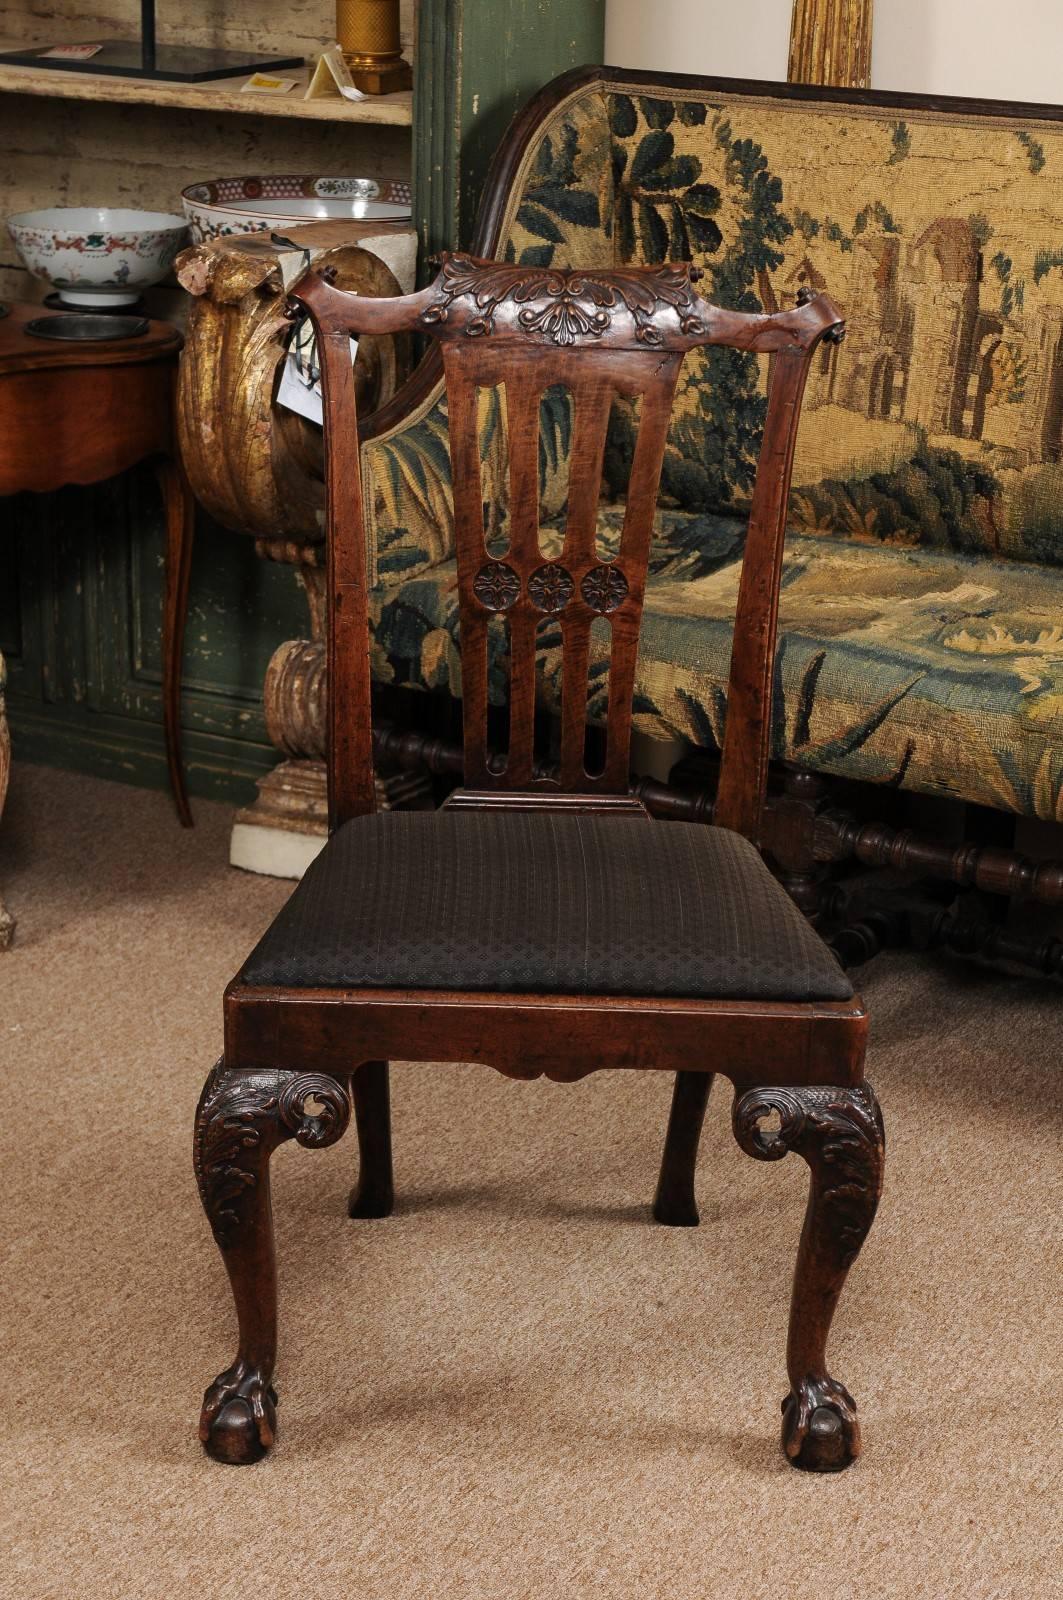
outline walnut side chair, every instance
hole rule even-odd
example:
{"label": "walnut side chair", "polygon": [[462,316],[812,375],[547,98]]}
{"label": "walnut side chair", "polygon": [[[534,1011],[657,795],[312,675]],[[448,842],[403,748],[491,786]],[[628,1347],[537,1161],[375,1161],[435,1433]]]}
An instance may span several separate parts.
{"label": "walnut side chair", "polygon": [[[591,272],[527,268],[449,255],[431,286],[401,299],[357,298],[308,273],[291,292],[315,325],[324,383],[328,515],[329,841],[225,994],[224,1056],[208,1077],[196,1116],[195,1167],[203,1203],[231,1280],[239,1327],[237,1358],[206,1390],[199,1435],[212,1458],[237,1465],[261,1460],[275,1440],[276,1280],[268,1163],[288,1138],[312,1149],[338,1140],[355,1114],[362,1163],[349,1214],[382,1217],[393,1205],[387,1059],[483,1062],[514,1078],[572,1081],[603,1067],[675,1072],[675,1091],[655,1215],[663,1222],[695,1221],[684,1185],[713,1073],[734,1084],[733,1128],[740,1148],[761,1161],[797,1152],[812,1174],[791,1303],[782,1439],[788,1459],[803,1470],[839,1471],[860,1452],[855,1402],[826,1369],[827,1334],[844,1281],[873,1220],[881,1185],[884,1144],[880,1109],[862,1074],[868,1016],[840,967],[770,872],[757,848],[768,763],[773,665],[787,498],[804,383],[817,345],[844,332],[838,311],[824,294],[772,316],[731,313],[699,298],[687,265]],[[652,821],[628,790],[632,693],[655,504],[675,390],[685,352],[704,344],[772,357],[765,422],[740,581],[716,825]],[[456,532],[463,699],[464,784],[437,813],[375,813],[365,541],[349,334],[415,331],[440,341],[447,389]],[[541,395],[555,383],[569,387],[574,413],[567,520],[561,557],[547,560],[539,548],[537,457]],[[503,555],[484,541],[476,391],[505,384],[509,433],[510,543]],[[624,522],[614,560],[596,547],[596,514],[610,406],[616,396],[642,398]],[[537,626],[545,619],[562,630],[560,763],[551,777],[534,760]],[[611,633],[605,755],[598,771],[584,753],[592,627],[602,617]],[[488,629],[508,624],[509,732],[506,752],[488,745]]]}

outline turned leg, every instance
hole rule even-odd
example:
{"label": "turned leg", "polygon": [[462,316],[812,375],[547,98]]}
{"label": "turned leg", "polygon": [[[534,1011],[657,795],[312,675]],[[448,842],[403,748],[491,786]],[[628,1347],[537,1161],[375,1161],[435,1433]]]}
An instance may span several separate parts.
{"label": "turned leg", "polygon": [[[783,1403],[782,1447],[793,1465],[811,1471],[839,1471],[850,1465],[860,1452],[860,1433],[855,1404],[845,1388],[828,1374],[825,1345],[843,1284],[870,1228],[881,1192],[884,1158],[884,1136],[881,1113],[869,1083],[852,1088],[812,1087],[754,1089],[736,1094],[732,1121],[737,1142],[749,1154],[761,1160],[777,1160],[793,1150],[807,1162],[812,1177],[794,1279],[787,1353],[790,1391]],[[776,1114],[780,1120],[778,1130],[762,1129],[761,1120]]]}
{"label": "turned leg", "polygon": [[180,823],[191,828],[193,821],[187,795],[182,759],[180,721],[182,664],[194,534],[194,503],[179,462],[165,457],[157,464],[156,473],[164,504],[166,531],[165,591],[162,642],[163,666],[163,713],[165,746],[171,788]]}
{"label": "turned leg", "polygon": [[351,1080],[360,1156],[359,1180],[349,1196],[348,1213],[353,1218],[381,1218],[390,1215],[394,1202],[390,1114],[389,1069],[387,1061],[364,1062],[355,1072]]}
{"label": "turned leg", "polygon": [[676,1075],[663,1155],[653,1207],[653,1216],[657,1222],[671,1226],[698,1226],[699,1218],[695,1195],[695,1174],[700,1137],[714,1075],[708,1072],[680,1071]]}
{"label": "turned leg", "polygon": [[824,783],[817,774],[788,766],[785,776],[783,793],[773,798],[765,813],[764,843],[781,881],[791,897],[809,919],[814,921],[820,912],[825,873],[824,867],[816,859],[816,816],[824,798]]}
{"label": "turned leg", "polygon": [[[201,1197],[230,1278],[238,1317],[238,1350],[233,1364],[206,1390],[198,1434],[209,1455],[222,1462],[245,1465],[262,1459],[275,1441],[277,1396],[271,1384],[276,1354],[277,1296],[269,1169],[271,1153],[289,1137],[308,1147],[328,1146],[341,1136],[351,1116],[346,1086],[320,1074],[254,1070],[228,1070],[221,1062],[209,1076],[197,1111],[194,1145],[195,1170]],[[313,1115],[304,1108],[309,1099],[321,1108]]]}

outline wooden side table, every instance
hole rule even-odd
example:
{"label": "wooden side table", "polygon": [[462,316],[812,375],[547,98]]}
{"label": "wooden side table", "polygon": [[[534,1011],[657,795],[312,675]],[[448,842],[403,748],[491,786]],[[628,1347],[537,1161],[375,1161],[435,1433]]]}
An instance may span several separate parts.
{"label": "wooden side table", "polygon": [[151,321],[147,332],[137,337],[88,343],[47,341],[25,333],[25,323],[43,314],[41,306],[15,304],[0,322],[0,496],[23,491],[48,492],[68,484],[93,484],[125,471],[147,457],[153,460],[164,504],[166,527],[166,570],[163,627],[163,713],[168,772],[178,816],[184,826],[192,825],[180,753],[180,700],[181,666],[192,549],[194,504],[178,459],[174,417],[177,359],[183,340],[178,330],[167,322]]}

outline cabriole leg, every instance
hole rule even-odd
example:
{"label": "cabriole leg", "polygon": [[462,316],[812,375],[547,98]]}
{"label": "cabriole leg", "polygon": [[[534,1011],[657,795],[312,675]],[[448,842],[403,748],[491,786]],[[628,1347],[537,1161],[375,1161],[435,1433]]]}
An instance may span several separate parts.
{"label": "cabriole leg", "polygon": [[700,1223],[695,1194],[695,1176],[699,1142],[714,1075],[708,1072],[680,1071],[676,1075],[661,1167],[653,1207],[653,1218],[663,1225],[693,1227]]}
{"label": "cabriole leg", "polygon": [[[777,1160],[793,1150],[807,1162],[812,1176],[794,1280],[787,1353],[790,1391],[783,1403],[782,1447],[793,1465],[809,1471],[839,1471],[850,1465],[860,1453],[860,1433],[855,1404],[845,1388],[827,1373],[826,1347],[832,1319],[844,1282],[872,1224],[881,1191],[884,1160],[884,1134],[880,1109],[869,1084],[851,1088],[819,1087],[755,1089],[736,1093],[733,1115],[734,1134],[741,1148],[759,1160]],[[775,1113],[780,1121],[778,1130],[765,1130],[760,1122]]]}
{"label": "cabriole leg", "polygon": [[156,474],[163,498],[166,524],[166,560],[163,629],[163,714],[165,745],[171,790],[180,822],[185,827],[193,827],[181,751],[181,688],[184,640],[187,616],[194,532],[194,502],[178,459],[164,458],[157,463]]}
{"label": "cabriole leg", "polygon": [[360,1159],[359,1178],[349,1197],[348,1212],[352,1218],[381,1218],[390,1215],[394,1205],[389,1082],[389,1064],[385,1061],[364,1062],[351,1077]]}
{"label": "cabriole leg", "polygon": [[[195,1171],[202,1201],[230,1277],[238,1319],[238,1350],[234,1363],[206,1390],[198,1435],[212,1458],[232,1464],[249,1464],[262,1459],[275,1441],[277,1396],[271,1384],[276,1354],[277,1302],[273,1228],[270,1195],[269,1160],[279,1144],[292,1137],[309,1148],[330,1145],[343,1134],[351,1115],[347,1087],[328,1076],[280,1071],[230,1070],[220,1063],[208,1077],[197,1111],[194,1146]],[[310,1114],[305,1106],[312,1099],[320,1109]]]}

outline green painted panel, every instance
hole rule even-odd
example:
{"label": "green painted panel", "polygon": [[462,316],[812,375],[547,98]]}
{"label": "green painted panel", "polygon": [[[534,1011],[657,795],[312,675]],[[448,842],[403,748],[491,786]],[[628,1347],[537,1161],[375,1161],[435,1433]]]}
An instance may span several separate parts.
{"label": "green painted panel", "polygon": [[413,158],[415,203],[424,257],[441,249],[470,244],[488,166],[514,114],[543,84],[572,67],[603,60],[605,0],[421,0],[415,73]]}
{"label": "green painted panel", "polygon": [[605,0],[507,0],[503,7],[491,0],[465,0],[461,89],[461,139],[459,232],[462,243],[469,243],[488,167],[514,115],[546,82],[573,67],[598,63],[604,59]]}
{"label": "green painted panel", "polygon": [[[0,574],[0,643],[9,664],[8,709],[16,755],[160,786],[166,783],[161,726],[161,619],[164,549],[161,508],[150,471],[137,471],[124,479],[86,489],[71,488],[49,496],[22,496],[2,503],[7,534]],[[278,756],[266,738],[260,689],[269,657],[281,641],[308,633],[307,606],[293,569],[256,558],[252,540],[220,529],[201,514],[197,531],[184,664],[183,721],[191,791],[249,798],[253,776],[272,767]]]}

